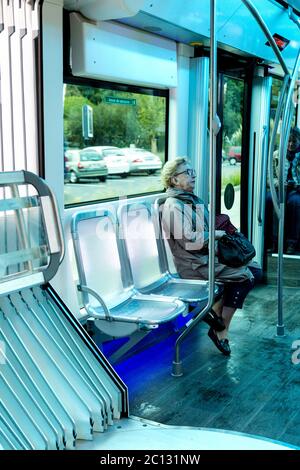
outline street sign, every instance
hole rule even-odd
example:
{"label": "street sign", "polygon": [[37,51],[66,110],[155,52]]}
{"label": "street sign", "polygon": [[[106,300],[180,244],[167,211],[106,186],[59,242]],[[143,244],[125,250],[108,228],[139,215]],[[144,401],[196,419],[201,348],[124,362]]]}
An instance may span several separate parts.
{"label": "street sign", "polygon": [[136,99],[130,99],[114,97],[105,97],[105,99],[106,103],[113,104],[118,104],[127,105],[136,106]]}
{"label": "street sign", "polygon": [[94,134],[93,133],[93,108],[90,106],[86,104],[82,106],[82,134],[85,140],[86,139],[93,138]]}

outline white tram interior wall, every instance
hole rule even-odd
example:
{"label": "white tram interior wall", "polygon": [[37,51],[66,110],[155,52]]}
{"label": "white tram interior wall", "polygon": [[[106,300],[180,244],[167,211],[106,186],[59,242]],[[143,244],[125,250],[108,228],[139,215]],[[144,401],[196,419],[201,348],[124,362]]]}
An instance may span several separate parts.
{"label": "white tram interior wall", "polygon": [[[70,223],[73,213],[77,211],[78,207],[64,209],[64,176],[62,171],[63,139],[63,64],[62,7],[61,2],[45,2],[43,9],[44,24],[43,31],[44,54],[43,58],[44,76],[44,109],[45,131],[45,178],[54,191],[57,199],[64,226],[66,246],[66,254],[63,262],[56,276],[52,282],[54,286],[71,310],[81,316],[78,300],[76,285],[73,276],[76,272],[70,229]],[[169,150],[168,159],[173,158],[177,155],[187,155],[188,149],[189,58],[193,53],[193,48],[183,44],[178,44],[174,41],[163,39],[143,32],[139,32],[126,26],[117,25],[119,34],[123,28],[130,37],[130,32],[138,50],[134,66],[116,68],[114,76],[109,76],[117,83],[119,76],[123,82],[133,83],[130,74],[133,67],[139,75],[139,81],[135,80],[134,85],[149,85],[159,88],[164,88],[172,82],[170,89],[169,110]],[[155,53],[162,52],[165,56],[167,51],[172,53],[171,60],[165,62],[164,73],[157,74],[156,81],[149,83],[148,67],[140,67],[138,60],[142,59],[144,46],[149,53],[149,43],[153,42],[155,38]],[[116,212],[119,200],[93,204],[93,208],[108,208]],[[94,78],[108,78],[106,67],[110,68],[109,56],[106,63],[103,63]],[[156,195],[143,196],[143,200],[155,201]],[[121,49],[117,52],[121,55],[126,55],[126,50]],[[109,35],[114,36],[115,25],[111,24],[112,31]],[[84,205],[79,209],[86,209],[89,205]],[[153,61],[160,59],[154,57]],[[145,60],[149,61],[149,55]]]}

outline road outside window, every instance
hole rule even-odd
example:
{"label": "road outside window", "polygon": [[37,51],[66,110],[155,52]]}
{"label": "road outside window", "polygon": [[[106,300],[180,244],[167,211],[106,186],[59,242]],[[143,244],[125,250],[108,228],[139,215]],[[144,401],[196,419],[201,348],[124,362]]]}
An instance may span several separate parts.
{"label": "road outside window", "polygon": [[65,205],[70,205],[161,191],[163,189],[160,179],[160,172],[166,158],[166,125],[167,93],[156,90],[145,89],[130,91],[130,87],[118,85],[118,89],[74,84],[64,84],[64,175],[65,185],[64,189]]}

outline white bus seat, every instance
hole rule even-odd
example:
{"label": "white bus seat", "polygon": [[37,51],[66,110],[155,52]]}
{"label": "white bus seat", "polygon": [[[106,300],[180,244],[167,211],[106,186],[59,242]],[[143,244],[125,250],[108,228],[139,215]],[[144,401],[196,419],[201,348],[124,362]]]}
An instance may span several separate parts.
{"label": "white bus seat", "polygon": [[[52,193],[42,180],[32,173],[22,171],[0,173],[0,211],[2,240],[0,246],[0,350],[0,384],[1,392],[0,415],[0,444],[3,449],[49,450],[74,448],[76,439],[93,440],[93,432],[103,432],[122,416],[128,416],[128,400],[126,387],[80,324],[64,304],[48,282],[55,275],[63,256],[64,246],[60,221]],[[32,190],[36,191],[34,196],[27,196]]]}
{"label": "white bus seat", "polygon": [[[154,210],[153,205],[147,202],[131,203],[130,202],[121,206],[118,211],[119,233],[119,238],[123,253],[123,257],[129,259],[130,267],[135,286],[138,291],[144,294],[155,294],[175,297],[187,303],[203,305],[207,302],[208,296],[208,281],[183,279],[170,272],[168,265],[165,259],[166,254],[160,231],[157,212]],[[219,294],[220,287],[216,285],[214,293]]]}
{"label": "white bus seat", "polygon": [[102,332],[111,337],[126,337],[131,336],[130,342],[109,359],[114,360],[118,358],[151,330],[176,318],[186,310],[185,305],[176,298],[157,296],[142,295],[135,290],[127,263],[122,256],[117,237],[116,219],[110,211],[104,210],[84,211],[73,214],[71,231],[74,244],[75,254],[80,283],[78,287],[81,292],[84,305],[89,315],[95,319],[95,324]]}

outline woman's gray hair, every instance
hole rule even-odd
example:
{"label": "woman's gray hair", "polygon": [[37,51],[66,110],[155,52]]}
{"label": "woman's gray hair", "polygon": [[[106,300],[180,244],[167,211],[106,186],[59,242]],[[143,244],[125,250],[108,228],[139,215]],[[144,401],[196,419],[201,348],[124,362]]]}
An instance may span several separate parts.
{"label": "woman's gray hair", "polygon": [[177,173],[179,166],[180,166],[189,162],[188,161],[187,157],[178,157],[173,160],[166,162],[162,170],[161,175],[161,180],[164,187],[165,188],[173,187],[172,186],[171,178]]}

